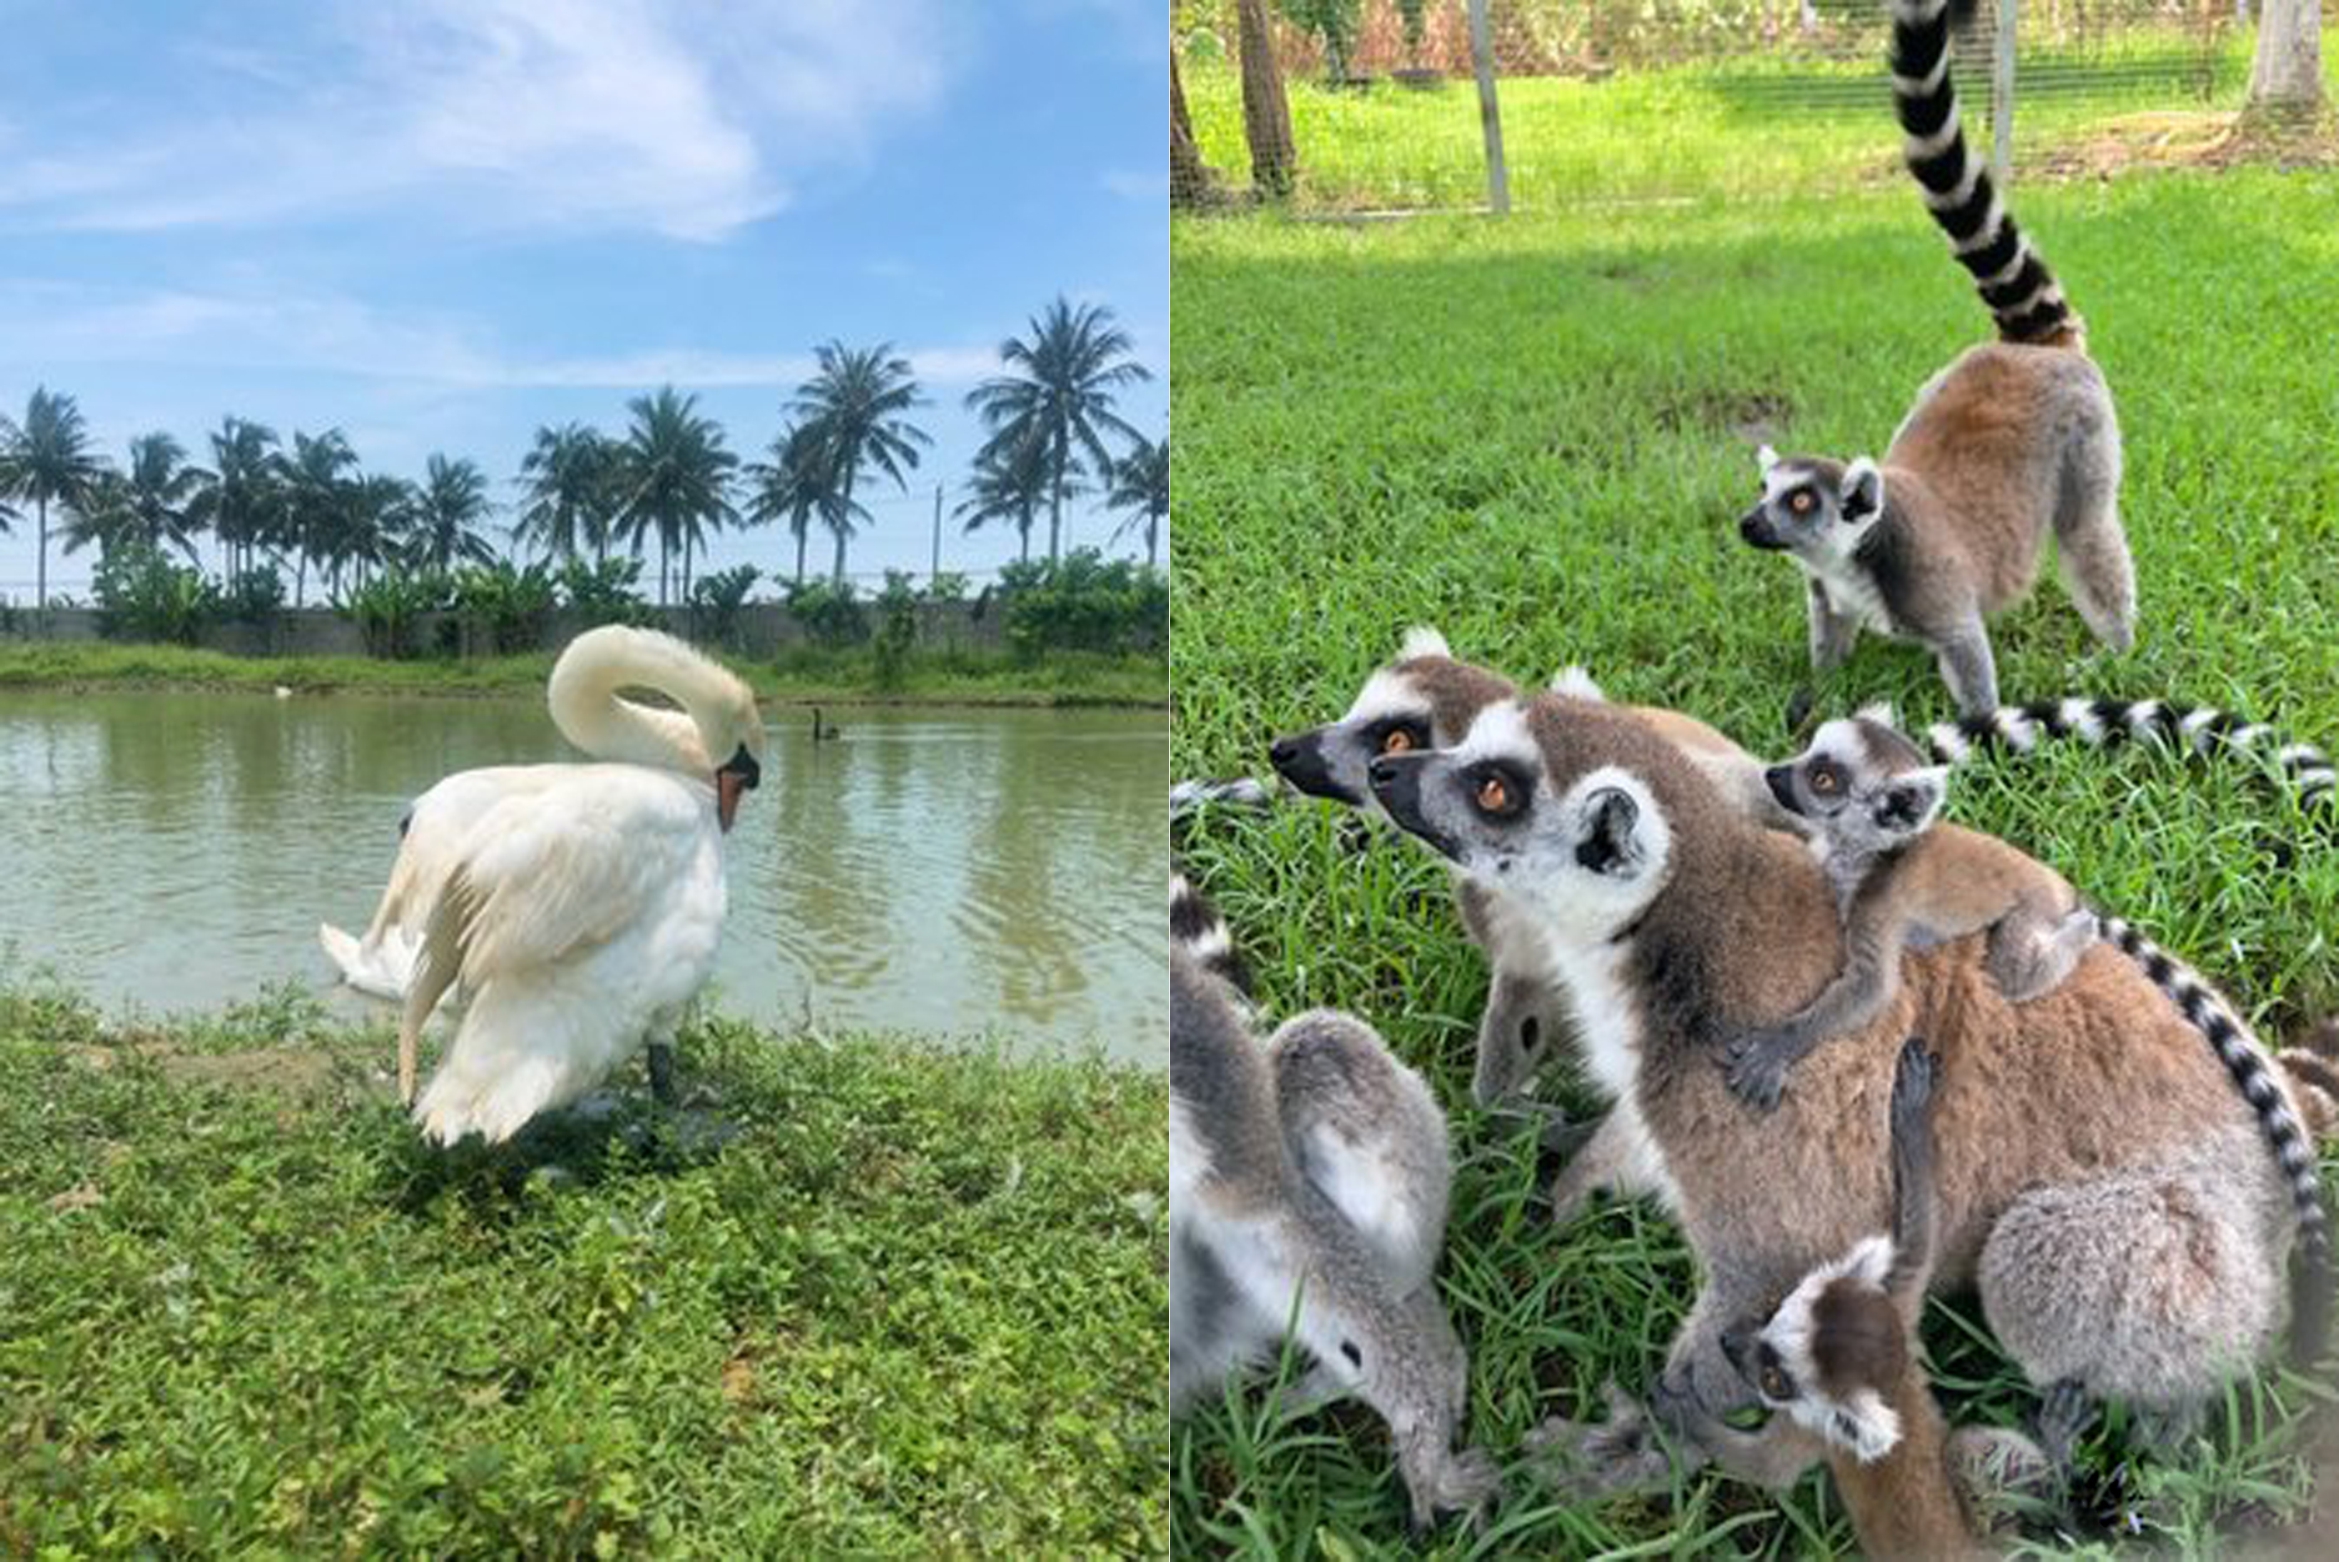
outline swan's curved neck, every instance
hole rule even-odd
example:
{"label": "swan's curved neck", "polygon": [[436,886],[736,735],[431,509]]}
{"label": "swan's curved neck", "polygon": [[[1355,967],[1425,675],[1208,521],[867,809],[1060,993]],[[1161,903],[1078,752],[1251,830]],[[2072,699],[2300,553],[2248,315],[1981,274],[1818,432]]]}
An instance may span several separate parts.
{"label": "swan's curved neck", "polygon": [[[704,776],[713,770],[696,723],[688,713],[703,681],[698,667],[657,653],[657,647],[635,642],[619,647],[596,646],[574,649],[556,664],[548,690],[548,701],[555,724],[569,741],[597,759],[678,769]],[[627,687],[648,688],[678,700],[684,712],[661,709],[621,697],[620,690]]]}

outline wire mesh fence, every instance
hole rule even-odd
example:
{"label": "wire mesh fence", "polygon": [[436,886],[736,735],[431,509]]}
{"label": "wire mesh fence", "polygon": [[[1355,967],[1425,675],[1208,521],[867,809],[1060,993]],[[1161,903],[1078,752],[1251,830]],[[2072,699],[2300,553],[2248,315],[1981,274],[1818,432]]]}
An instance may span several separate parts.
{"label": "wire mesh fence", "polygon": [[[1484,43],[1512,207],[1548,211],[1604,203],[1763,199],[1846,190],[1900,178],[1883,73],[1889,25],[1882,0],[1489,0]],[[1489,167],[1468,0],[1177,0],[1172,14],[1180,88],[1211,189],[1241,191],[1253,181],[1245,130],[1241,12],[1256,7],[1288,102],[1296,162],[1290,197],[1301,210],[1333,212],[1478,208],[1489,203]],[[2222,138],[2246,93],[2254,33],[2244,0],[2017,0],[1956,2],[1956,68],[1973,135],[1988,148],[1998,27],[2011,21],[2011,155],[2015,176],[2185,156]]]}

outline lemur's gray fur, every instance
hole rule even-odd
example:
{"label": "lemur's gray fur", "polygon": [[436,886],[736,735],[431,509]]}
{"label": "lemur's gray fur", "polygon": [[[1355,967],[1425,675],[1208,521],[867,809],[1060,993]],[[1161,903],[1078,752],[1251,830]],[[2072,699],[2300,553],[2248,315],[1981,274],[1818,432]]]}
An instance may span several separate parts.
{"label": "lemur's gray fur", "polygon": [[2122,446],[2110,393],[2056,284],[2000,203],[1962,134],[1950,78],[1945,0],[1892,0],[1894,88],[1908,164],[1962,263],[1975,273],[2005,339],[1971,348],[1923,387],[1881,462],[1761,453],[1763,496],[1739,523],[1748,544],[1789,552],[1806,578],[1811,662],[1823,674],[1843,661],[1862,626],[1930,648],[1962,712],[1983,712],[1999,704],[1994,659],[1984,619],[2026,595],[2051,532],[2071,598],[2097,639],[2118,652],[2134,642],[2134,572],[2117,511]]}
{"label": "lemur's gray fur", "polygon": [[1417,1527],[1444,1511],[1478,1512],[1496,1493],[1496,1466],[1482,1451],[1453,1448],[1464,1419],[1467,1363],[1431,1277],[1441,1244],[1451,1172],[1444,1120],[1419,1077],[1396,1060],[1371,1028],[1346,1015],[1321,1010],[1289,1020],[1262,1046],[1236,993],[1179,944],[1173,945],[1171,968],[1171,1402],[1176,1411],[1294,1339],[1313,1363],[1294,1395],[1302,1405],[1355,1393],[1386,1420]]}
{"label": "lemur's gray fur", "polygon": [[1937,823],[1945,792],[1946,767],[1927,767],[1923,752],[1890,725],[1890,711],[1874,706],[1857,716],[1824,724],[1804,754],[1766,773],[1777,802],[1813,826],[1812,848],[1837,895],[1845,953],[1841,972],[1812,1002],[1776,1025],[1761,1027],[1729,1043],[1726,1076],[1737,1095],[1766,1110],[1776,1105],[1788,1071],[1828,1036],[1863,1028],[1891,1000],[1904,945],[1922,946],[1977,932],[1988,934],[1988,968],[2009,1002],[2025,1002],[2061,984],[2097,936],[2095,918],[2060,874],[1991,836]]}
{"label": "lemur's gray fur", "polygon": [[[1534,910],[1558,975],[1576,999],[1588,1067],[1638,1122],[1706,1280],[1647,1407],[1657,1424],[1753,1480],[1791,1479],[1818,1451],[1793,1425],[1740,1433],[1723,1419],[1750,1401],[1718,1342],[1731,1320],[1769,1311],[1800,1277],[1885,1219],[1889,1204],[1882,1110],[1901,1037],[1926,1034],[1947,1062],[1938,1112],[1938,1287],[1977,1284],[1985,1317],[2016,1363],[2042,1387],[2073,1378],[2088,1395],[2176,1413],[2211,1399],[2264,1352],[2280,1325],[2282,1265],[2296,1225],[2288,1173],[2266,1151],[2254,1113],[2197,1033],[2130,961],[2092,949],[2060,989],[2011,1006],[1984,969],[1982,940],[1972,936],[1904,956],[1900,990],[1874,1023],[1809,1057],[1776,1115],[1755,1116],[1729,1095],[1713,1056],[1726,1039],[1808,1004],[1842,963],[1830,886],[1802,843],[1747,821],[1674,749],[1608,706],[1550,693],[1484,710],[1455,749],[1376,760],[1371,781],[1386,813],[1481,883],[1502,886]],[[1645,1452],[1610,1439],[1615,1468],[1646,1476]],[[1777,941],[1779,928],[1824,929],[1823,936]]]}

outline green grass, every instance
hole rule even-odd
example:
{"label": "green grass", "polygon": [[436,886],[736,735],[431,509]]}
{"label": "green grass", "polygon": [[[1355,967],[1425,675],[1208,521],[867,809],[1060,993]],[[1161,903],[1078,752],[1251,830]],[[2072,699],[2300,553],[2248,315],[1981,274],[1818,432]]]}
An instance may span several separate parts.
{"label": "green grass", "polygon": [[0,1514],[0,1553],[558,1555],[1122,1554],[1159,1551],[1164,1524],[1163,1080],[1138,1069],[932,1049],[905,1038],[775,1035],[716,1019],[684,1033],[683,1073],[737,1135],[717,1148],[650,1130],[645,1107],[502,1154],[428,1151],[388,1099],[389,1034],[329,1027],[306,1001],[280,996],[209,1019],[112,1028],[78,1000],[20,982],[0,988]]}
{"label": "green grass", "polygon": [[[1439,624],[1460,653],[1532,680],[1580,660],[1616,695],[1707,717],[1759,753],[1786,747],[1785,700],[1806,677],[1801,591],[1790,565],[1740,544],[1733,519],[1757,493],[1753,442],[1847,454],[1881,449],[1920,382],[1987,322],[1912,198],[1891,194],[1567,220],[1438,218],[1358,229],[1248,216],[1173,225],[1173,419],[1177,427],[1173,775],[1264,773],[1268,737],[1335,717],[1410,622]],[[2099,653],[2055,584],[1993,626],[2009,699],[2082,691],[2220,702],[2339,747],[2339,428],[2330,331],[2339,314],[2339,175],[2243,171],[2023,191],[2017,208],[2088,319],[2128,434],[2124,511],[2140,574],[2140,647],[2126,658]],[[1473,1357],[1470,1436],[1508,1459],[1543,1416],[1594,1414],[1601,1382],[1646,1383],[1693,1290],[1691,1263],[1667,1222],[1627,1205],[1556,1232],[1531,1200],[1546,1175],[1527,1140],[1468,1109],[1469,1050],[1486,980],[1430,855],[1308,802],[1252,816],[1215,812],[1190,829],[1182,854],[1257,964],[1269,1014],[1333,1003],[1373,1018],[1450,1106],[1461,1163],[1443,1283]],[[2078,749],[1980,764],[1952,781],[1952,817],[2013,839],[2207,969],[2272,1037],[2339,1008],[2339,852],[2250,766]],[[1257,1389],[1175,1431],[1173,1513],[1182,1548],[1363,1555],[1403,1546],[1404,1509],[1379,1428],[1361,1411],[1282,1420]],[[2306,1488],[2301,1414],[2334,1391],[2287,1378],[2244,1390],[2204,1446],[2174,1459],[2139,1454],[2116,1423],[2084,1446],[2083,1534],[2098,1544],[2129,1525],[2189,1549],[2298,1510]],[[1474,1540],[1448,1527],[1437,1548],[1683,1554],[1710,1544],[1768,1557],[1842,1551],[1850,1533],[1816,1478],[1782,1501],[1712,1477],[1690,1480],[1668,1500],[1565,1509],[1518,1472],[1496,1526]],[[1928,1338],[1954,1416],[2011,1422],[2028,1395],[1963,1313],[1935,1308]],[[1869,637],[1822,695],[1828,712],[1887,696],[1914,722],[1951,714],[1927,658]]]}
{"label": "green grass", "polygon": [[[554,659],[553,652],[473,659],[382,660],[364,657],[249,658],[169,646],[84,643],[0,644],[0,688],[129,686],[265,690],[281,685],[298,691],[505,696],[542,691]],[[788,650],[766,663],[726,657],[768,703],[1159,707],[1165,700],[1165,669],[1160,655],[1051,652],[1027,663],[1007,653],[920,653],[910,656],[895,687],[881,686],[872,652],[865,648],[831,650],[810,647]]]}
{"label": "green grass", "polygon": [[[1879,131],[1887,103],[1878,52],[1855,60],[1756,54],[1590,79],[1505,76],[1497,87],[1514,209],[1548,213],[1584,203],[1666,202],[1713,196],[1762,201],[1900,180],[1896,145]],[[1389,84],[1335,90],[1305,75],[1286,79],[1299,162],[1298,202],[1319,209],[1476,209],[1488,197],[1476,86],[1465,76],[1426,91]],[[2205,52],[2188,34],[2146,30],[2112,36],[2096,49],[2026,48],[2017,75],[2016,167],[2029,168],[2122,116],[2157,110],[2237,109],[2247,86],[2250,36],[2228,29],[2219,47]],[[1249,182],[1238,74],[1229,62],[1188,59],[1180,73],[1205,161],[1240,188]],[[2339,101],[2339,24],[2326,32],[2324,58]]]}

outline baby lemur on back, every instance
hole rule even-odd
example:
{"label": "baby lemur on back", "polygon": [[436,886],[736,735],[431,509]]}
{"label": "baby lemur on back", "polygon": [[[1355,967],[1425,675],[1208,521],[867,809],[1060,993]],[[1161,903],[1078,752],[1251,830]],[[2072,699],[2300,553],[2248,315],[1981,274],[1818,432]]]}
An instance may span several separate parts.
{"label": "baby lemur on back", "polygon": [[1825,1038],[1862,1029],[1892,1000],[1904,946],[1924,947],[1987,930],[1986,968],[2010,1002],[2025,1002],[2060,985],[2098,935],[2095,918],[2060,874],[1993,837],[1939,822],[1947,767],[1927,765],[1923,751],[1889,724],[1889,712],[1873,706],[1857,716],[1824,724],[1804,754],[1765,773],[1779,806],[1810,822],[1813,852],[1824,868],[1842,912],[1844,955],[1840,973],[1816,998],[1778,1024],[1759,1028],[1734,1040],[1725,1051],[1727,1079],[1738,1096],[1767,1110],[1776,1106],[1787,1072]]}
{"label": "baby lemur on back", "polygon": [[2122,652],[2133,643],[2134,570],[2117,511],[2122,445],[2109,389],[2085,350],[2082,325],[1966,146],[1950,76],[1945,0],[1893,0],[1892,78],[1907,164],[1998,324],[2001,340],[1969,349],[1924,386],[1881,460],[1761,454],[1763,498],[1740,519],[1741,535],[1755,547],[1789,552],[1807,580],[1810,661],[1823,674],[1845,659],[1861,626],[1929,647],[1962,713],[1985,712],[1998,704],[1994,660],[1984,620],[2028,593],[2049,532],[2058,542],[2061,571],[2079,614],[2102,644]]}
{"label": "baby lemur on back", "polygon": [[1724,1331],[1720,1348],[1765,1405],[1817,1435],[1863,1553],[1879,1558],[1930,1558],[1980,1554],[1984,1507],[2001,1486],[2062,1485],[2074,1439],[2093,1415],[2083,1396],[2067,1389],[2050,1394],[2038,1424],[2044,1446],[2010,1429],[1972,1426],[1950,1433],[1928,1384],[1920,1354],[1919,1325],[1935,1257],[1933,1091],[1939,1061],[1919,1037],[1910,1037],[1897,1063],[1889,1105],[1893,1205],[1890,1235],[1864,1238],[1842,1257],[1811,1269],[1767,1319],[1749,1318]]}

